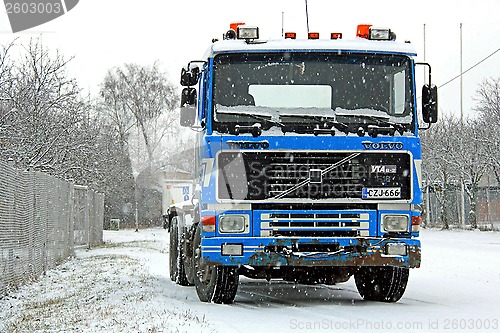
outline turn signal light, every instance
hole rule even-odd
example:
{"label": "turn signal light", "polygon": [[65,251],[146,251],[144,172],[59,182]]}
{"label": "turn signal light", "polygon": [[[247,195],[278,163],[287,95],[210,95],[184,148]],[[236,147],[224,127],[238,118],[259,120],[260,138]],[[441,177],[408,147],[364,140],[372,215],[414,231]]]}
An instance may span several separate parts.
{"label": "turn signal light", "polygon": [[202,228],[204,232],[215,232],[216,216],[202,216],[201,220]]}
{"label": "turn signal light", "polygon": [[412,232],[419,232],[420,230],[420,226],[422,222],[422,220],[421,216],[412,216]]}
{"label": "turn signal light", "polygon": [[286,32],[285,35],[285,39],[296,39],[296,33],[294,32]]}
{"label": "turn signal light", "polygon": [[422,221],[422,220],[421,216],[413,216],[412,219],[412,225],[420,225]]}

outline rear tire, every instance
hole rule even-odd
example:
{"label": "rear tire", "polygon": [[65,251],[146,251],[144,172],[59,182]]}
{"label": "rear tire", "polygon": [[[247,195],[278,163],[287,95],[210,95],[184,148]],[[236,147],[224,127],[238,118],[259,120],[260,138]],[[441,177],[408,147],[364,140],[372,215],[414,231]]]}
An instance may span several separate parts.
{"label": "rear tire", "polygon": [[396,302],[401,299],[405,291],[407,285],[409,274],[409,269],[407,268],[385,266],[381,267],[374,267],[367,266],[359,268],[355,275],[355,281],[359,294],[366,300],[384,302]]}
{"label": "rear tire", "polygon": [[199,228],[197,228],[194,239],[193,247],[194,251],[193,261],[195,272],[194,282],[199,299],[203,302],[208,302],[229,304],[233,303],[237,291],[239,280],[239,276],[236,267],[210,265],[202,260],[201,245],[201,232]]}
{"label": "rear tire", "polygon": [[169,254],[170,276],[171,280],[177,284],[184,286],[190,285],[186,277],[183,259],[182,242],[183,236],[179,221],[179,216],[174,216],[171,221],[170,226],[170,239]]}

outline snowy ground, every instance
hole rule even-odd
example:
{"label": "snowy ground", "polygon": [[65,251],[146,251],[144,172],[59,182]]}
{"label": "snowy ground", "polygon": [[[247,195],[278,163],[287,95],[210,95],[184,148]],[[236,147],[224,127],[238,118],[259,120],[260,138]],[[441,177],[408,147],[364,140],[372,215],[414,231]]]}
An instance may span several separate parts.
{"label": "snowy ground", "polygon": [[306,286],[278,281],[270,282],[241,278],[239,290],[233,305],[218,305],[199,302],[193,287],[181,287],[172,283],[168,276],[168,234],[162,229],[150,229],[137,232],[125,230],[104,232],[105,246],[91,250],[78,250],[75,257],[49,272],[37,282],[21,289],[0,300],[0,332],[387,332],[461,332],[500,331],[500,233],[464,231],[450,231],[424,230],[421,235],[423,246],[423,267],[411,271],[409,285],[402,300],[394,304],[387,304],[363,301],[358,294],[352,279],[347,283],[334,286]]}

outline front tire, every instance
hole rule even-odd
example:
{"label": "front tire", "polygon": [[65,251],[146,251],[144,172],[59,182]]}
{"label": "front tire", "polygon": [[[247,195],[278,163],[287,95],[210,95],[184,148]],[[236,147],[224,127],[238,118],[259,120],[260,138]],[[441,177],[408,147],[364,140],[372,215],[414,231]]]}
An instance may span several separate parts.
{"label": "front tire", "polygon": [[239,276],[236,267],[210,265],[202,260],[201,245],[201,233],[200,228],[197,228],[194,239],[193,247],[195,252],[193,257],[195,274],[194,281],[195,287],[200,301],[204,302],[208,302],[229,304],[233,303],[237,291],[239,280]]}
{"label": "front tire", "polygon": [[170,226],[170,234],[169,257],[170,277],[172,281],[179,285],[186,286],[190,285],[185,272],[182,249],[182,232],[181,227],[179,222],[180,216],[174,216],[171,221]]}
{"label": "front tire", "polygon": [[385,266],[381,267],[376,267],[367,266],[359,268],[355,275],[355,281],[359,294],[366,300],[384,302],[396,302],[401,299],[405,291],[407,285],[409,274],[409,269],[407,268]]}

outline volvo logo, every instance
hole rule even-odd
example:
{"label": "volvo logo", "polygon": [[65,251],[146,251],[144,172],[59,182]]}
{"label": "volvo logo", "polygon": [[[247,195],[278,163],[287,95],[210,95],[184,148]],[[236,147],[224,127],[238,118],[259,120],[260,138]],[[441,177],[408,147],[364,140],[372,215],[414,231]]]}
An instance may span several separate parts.
{"label": "volvo logo", "polygon": [[372,142],[364,141],[362,143],[365,149],[370,150],[402,150],[404,147],[403,143],[399,142]]}
{"label": "volvo logo", "polygon": [[228,141],[227,144],[228,145],[230,149],[268,149],[270,144],[266,141],[255,142],[251,141]]}

